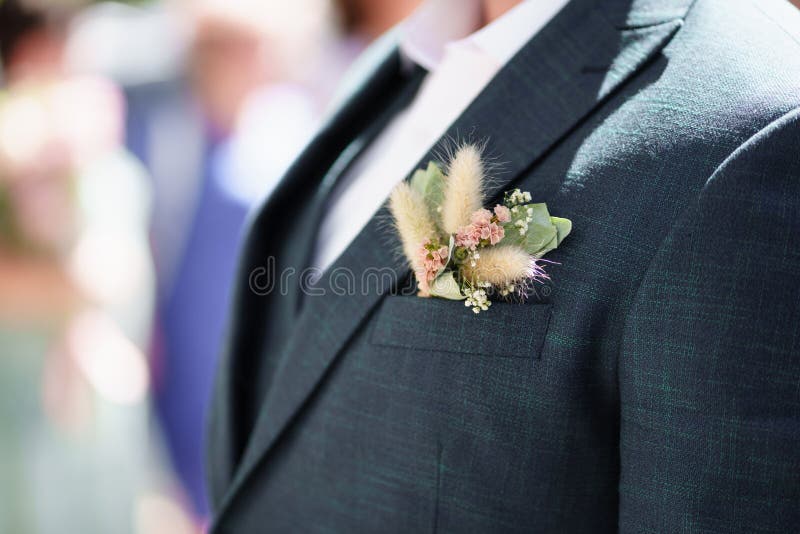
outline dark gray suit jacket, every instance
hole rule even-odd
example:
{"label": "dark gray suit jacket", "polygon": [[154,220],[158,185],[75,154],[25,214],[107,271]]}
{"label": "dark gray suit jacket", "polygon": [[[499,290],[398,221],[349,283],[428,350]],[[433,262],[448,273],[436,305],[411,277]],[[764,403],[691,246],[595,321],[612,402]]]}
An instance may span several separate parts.
{"label": "dark gray suit jacket", "polygon": [[[503,169],[489,196],[519,186],[575,224],[572,235],[550,256],[552,281],[525,305],[499,303],[476,317],[459,302],[417,298],[397,290],[410,278],[382,209],[318,283],[307,285],[317,296],[269,285],[275,274],[306,267],[321,210],[338,177],[395,109],[412,95],[420,75],[406,72],[393,51],[317,136],[254,218],[243,254],[229,343],[221,365],[211,421],[209,473],[215,516],[212,532],[789,532],[800,524],[800,16],[782,0],[574,0],[512,59],[448,131],[449,138],[481,140]],[[355,273],[355,289],[330,273]]]}

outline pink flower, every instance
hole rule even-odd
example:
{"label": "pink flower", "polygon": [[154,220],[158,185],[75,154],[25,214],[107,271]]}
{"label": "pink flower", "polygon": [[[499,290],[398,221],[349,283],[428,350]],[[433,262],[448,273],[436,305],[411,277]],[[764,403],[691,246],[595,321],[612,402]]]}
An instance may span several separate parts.
{"label": "pink flower", "polygon": [[415,274],[418,280],[420,287],[423,292],[427,292],[429,288],[429,283],[434,280],[436,276],[445,266],[447,262],[449,253],[448,247],[432,248],[432,244],[429,240],[420,245],[418,252],[418,263],[419,267],[415,270]]}
{"label": "pink flower", "polygon": [[473,249],[483,241],[488,241],[491,245],[495,245],[503,239],[505,234],[503,227],[493,222],[483,225],[471,224],[461,228],[455,238],[455,245],[458,246]]}
{"label": "pink flower", "polygon": [[492,214],[489,210],[485,209],[480,209],[471,214],[471,221],[473,225],[481,227],[489,225],[491,222]]}
{"label": "pink flower", "polygon": [[504,229],[496,223],[490,223],[489,225],[483,226],[479,228],[480,239],[482,240],[489,241],[492,246],[500,242],[504,236]]}
{"label": "pink flower", "polygon": [[487,239],[489,240],[491,245],[495,245],[501,241],[504,237],[504,231],[503,227],[495,223],[491,223],[488,228],[489,228],[489,234]]}
{"label": "pink flower", "polygon": [[455,242],[456,246],[458,246],[473,249],[479,244],[481,237],[481,229],[473,224],[471,224],[464,227],[462,227],[456,235]]}
{"label": "pink flower", "polygon": [[509,208],[505,206],[501,205],[496,205],[494,209],[495,216],[497,217],[498,222],[502,223],[506,223],[511,221],[511,213]]}
{"label": "pink flower", "polygon": [[418,284],[421,297],[422,296],[429,296],[430,287],[429,283],[426,278],[426,270],[423,268],[414,270],[415,274]]}
{"label": "pink flower", "polygon": [[436,250],[429,251],[425,258],[423,263],[425,267],[432,275],[427,276],[430,281],[445,264],[447,259],[448,251],[447,247],[442,247]]}

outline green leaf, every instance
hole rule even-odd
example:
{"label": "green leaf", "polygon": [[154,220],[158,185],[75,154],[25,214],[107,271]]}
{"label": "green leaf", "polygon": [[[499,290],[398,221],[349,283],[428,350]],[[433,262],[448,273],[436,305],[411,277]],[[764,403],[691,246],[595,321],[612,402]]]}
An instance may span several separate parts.
{"label": "green leaf", "polygon": [[537,251],[533,253],[531,253],[534,257],[539,258],[543,257],[547,253],[557,248],[558,244],[558,238],[555,234],[551,241],[545,245]]}
{"label": "green leaf", "polygon": [[558,235],[558,246],[567,236],[571,232],[572,226],[572,222],[568,219],[556,217],[551,217],[551,221],[556,227]]}
{"label": "green leaf", "polygon": [[553,241],[557,236],[557,230],[551,220],[546,204],[541,203],[522,206],[523,212],[529,208],[533,209],[533,219],[529,224],[525,237],[524,249],[531,254],[544,254]]}
{"label": "green leaf", "polygon": [[[535,255],[545,249],[557,236],[557,229],[551,222],[549,213],[545,204],[520,205],[517,213],[512,215],[512,221],[503,226],[506,232],[505,242],[519,246],[530,254]],[[528,224],[528,229],[524,235],[520,235],[520,229],[514,224],[519,220],[526,221],[528,209],[532,210],[531,215],[532,219]]]}
{"label": "green leaf", "polygon": [[[512,221],[504,225],[506,235],[504,242],[520,246],[528,253],[538,258],[555,249],[571,231],[571,220],[551,216],[545,203],[521,205],[516,214],[512,214]],[[527,231],[524,236],[519,234],[519,228],[515,226],[517,220],[527,220],[529,208],[531,213]]]}
{"label": "green leaf", "polygon": [[440,275],[431,282],[429,292],[432,296],[454,300],[462,300],[466,297],[461,293],[461,289],[458,283],[455,279],[453,271],[446,271]]}
{"label": "green leaf", "polygon": [[443,201],[445,180],[443,172],[437,163],[431,161],[425,170],[416,170],[412,176],[410,184],[412,188],[420,194],[424,199],[433,218],[438,224],[440,217],[438,209]]}

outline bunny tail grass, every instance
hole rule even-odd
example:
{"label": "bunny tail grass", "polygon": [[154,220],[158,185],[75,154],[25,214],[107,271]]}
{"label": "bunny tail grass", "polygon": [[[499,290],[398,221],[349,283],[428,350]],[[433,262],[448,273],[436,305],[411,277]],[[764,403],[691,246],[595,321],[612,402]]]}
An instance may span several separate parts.
{"label": "bunny tail grass", "polygon": [[538,269],[533,258],[520,247],[513,245],[499,245],[499,246],[480,249],[480,257],[475,260],[475,267],[467,263],[462,267],[465,277],[474,283],[479,282],[489,282],[494,286],[502,288],[519,282],[525,279],[535,276]]}
{"label": "bunny tail grass", "polygon": [[424,200],[420,194],[412,189],[407,182],[401,182],[395,187],[390,197],[389,207],[394,219],[395,224],[402,243],[404,253],[415,270],[419,269],[421,265],[416,265],[420,246],[429,239],[435,239],[437,235],[436,227]]}
{"label": "bunny tail grass", "polygon": [[483,180],[484,170],[479,149],[475,145],[467,144],[458,149],[454,157],[448,166],[441,212],[443,229],[447,234],[456,234],[460,228],[469,224],[472,213],[480,209],[483,203]]}

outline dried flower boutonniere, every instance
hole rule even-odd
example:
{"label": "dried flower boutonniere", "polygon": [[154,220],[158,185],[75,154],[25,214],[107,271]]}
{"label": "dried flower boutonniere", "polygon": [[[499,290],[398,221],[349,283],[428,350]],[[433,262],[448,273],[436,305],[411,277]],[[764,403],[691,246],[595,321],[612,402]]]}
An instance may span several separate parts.
{"label": "dried flower boutonniere", "polygon": [[489,309],[491,296],[523,298],[529,294],[534,283],[548,279],[540,260],[543,255],[556,248],[571,230],[571,220],[551,216],[543,203],[531,203],[531,195],[518,189],[506,193],[502,203],[488,209],[483,207],[485,170],[479,149],[473,145],[464,145],[443,168],[431,161],[425,170],[416,171],[409,182],[400,182],[390,196],[390,207],[405,254],[415,274],[420,296],[461,300],[476,313]]}

